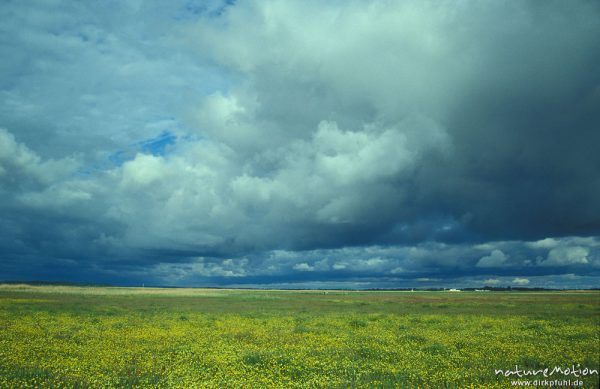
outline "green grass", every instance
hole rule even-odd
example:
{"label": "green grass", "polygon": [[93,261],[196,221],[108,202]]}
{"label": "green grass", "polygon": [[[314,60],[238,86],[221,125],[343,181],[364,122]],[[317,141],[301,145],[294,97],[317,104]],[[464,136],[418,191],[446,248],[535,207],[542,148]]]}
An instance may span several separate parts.
{"label": "green grass", "polygon": [[[578,365],[596,369],[600,363],[600,292],[493,293],[297,291],[111,288],[0,285],[0,387],[325,387],[334,388],[357,387],[511,387],[511,378],[495,376],[494,369],[537,368]],[[597,387],[597,375],[580,378],[587,388]]]}

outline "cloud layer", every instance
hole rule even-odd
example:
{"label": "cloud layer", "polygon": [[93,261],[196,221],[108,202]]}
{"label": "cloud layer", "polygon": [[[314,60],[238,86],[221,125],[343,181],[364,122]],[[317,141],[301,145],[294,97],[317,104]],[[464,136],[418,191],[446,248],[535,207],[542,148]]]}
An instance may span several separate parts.
{"label": "cloud layer", "polygon": [[600,273],[599,257],[600,201],[599,155],[595,150],[600,141],[600,75],[596,69],[600,56],[600,6],[592,2],[514,2],[476,3],[353,1],[341,4],[307,1],[130,3],[99,7],[58,2],[50,4],[5,4],[0,7],[4,37],[0,50],[4,59],[0,79],[0,210],[0,268],[6,279],[48,279],[189,285],[332,285],[401,287],[405,285],[487,284],[594,286]]}

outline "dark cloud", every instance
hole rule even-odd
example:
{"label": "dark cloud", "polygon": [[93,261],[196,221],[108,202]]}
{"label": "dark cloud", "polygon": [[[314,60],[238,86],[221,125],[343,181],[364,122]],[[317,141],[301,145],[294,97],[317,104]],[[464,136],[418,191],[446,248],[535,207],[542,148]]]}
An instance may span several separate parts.
{"label": "dark cloud", "polygon": [[600,6],[592,1],[465,3],[356,1],[343,4],[281,1],[229,3],[215,1],[196,6],[187,3],[119,5],[109,11],[90,5],[57,4],[37,7],[14,3],[1,5],[4,30],[0,117],[0,253],[6,278],[46,278],[127,283],[142,281],[176,284],[377,285],[389,286],[458,283],[474,285],[487,280],[523,285],[549,282],[588,286],[598,274],[598,237],[600,229],[599,175],[600,81]]}

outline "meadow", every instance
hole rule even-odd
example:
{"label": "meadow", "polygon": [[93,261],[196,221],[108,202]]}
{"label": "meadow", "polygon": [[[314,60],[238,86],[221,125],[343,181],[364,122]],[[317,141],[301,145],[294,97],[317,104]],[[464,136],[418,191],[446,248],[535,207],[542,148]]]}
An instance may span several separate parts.
{"label": "meadow", "polygon": [[[495,374],[495,369],[529,369],[578,366],[597,369],[600,364],[600,292],[454,292],[330,291],[290,291],[132,288],[0,285],[0,388],[150,387],[155,388],[347,388],[370,387],[397,388],[509,388],[514,378]],[[578,378],[586,388],[598,387],[596,374]],[[572,376],[555,375],[546,379],[576,379]]]}

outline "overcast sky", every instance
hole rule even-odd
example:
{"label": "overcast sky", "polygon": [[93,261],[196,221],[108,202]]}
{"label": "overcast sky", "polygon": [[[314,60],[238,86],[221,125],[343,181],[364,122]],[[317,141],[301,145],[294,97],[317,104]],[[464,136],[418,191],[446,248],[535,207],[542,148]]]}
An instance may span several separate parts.
{"label": "overcast sky", "polygon": [[308,287],[331,288],[492,286],[597,287],[600,282],[600,2],[595,1],[312,1],[41,1],[2,1],[0,11],[0,280],[38,280],[106,283],[128,285]]}

